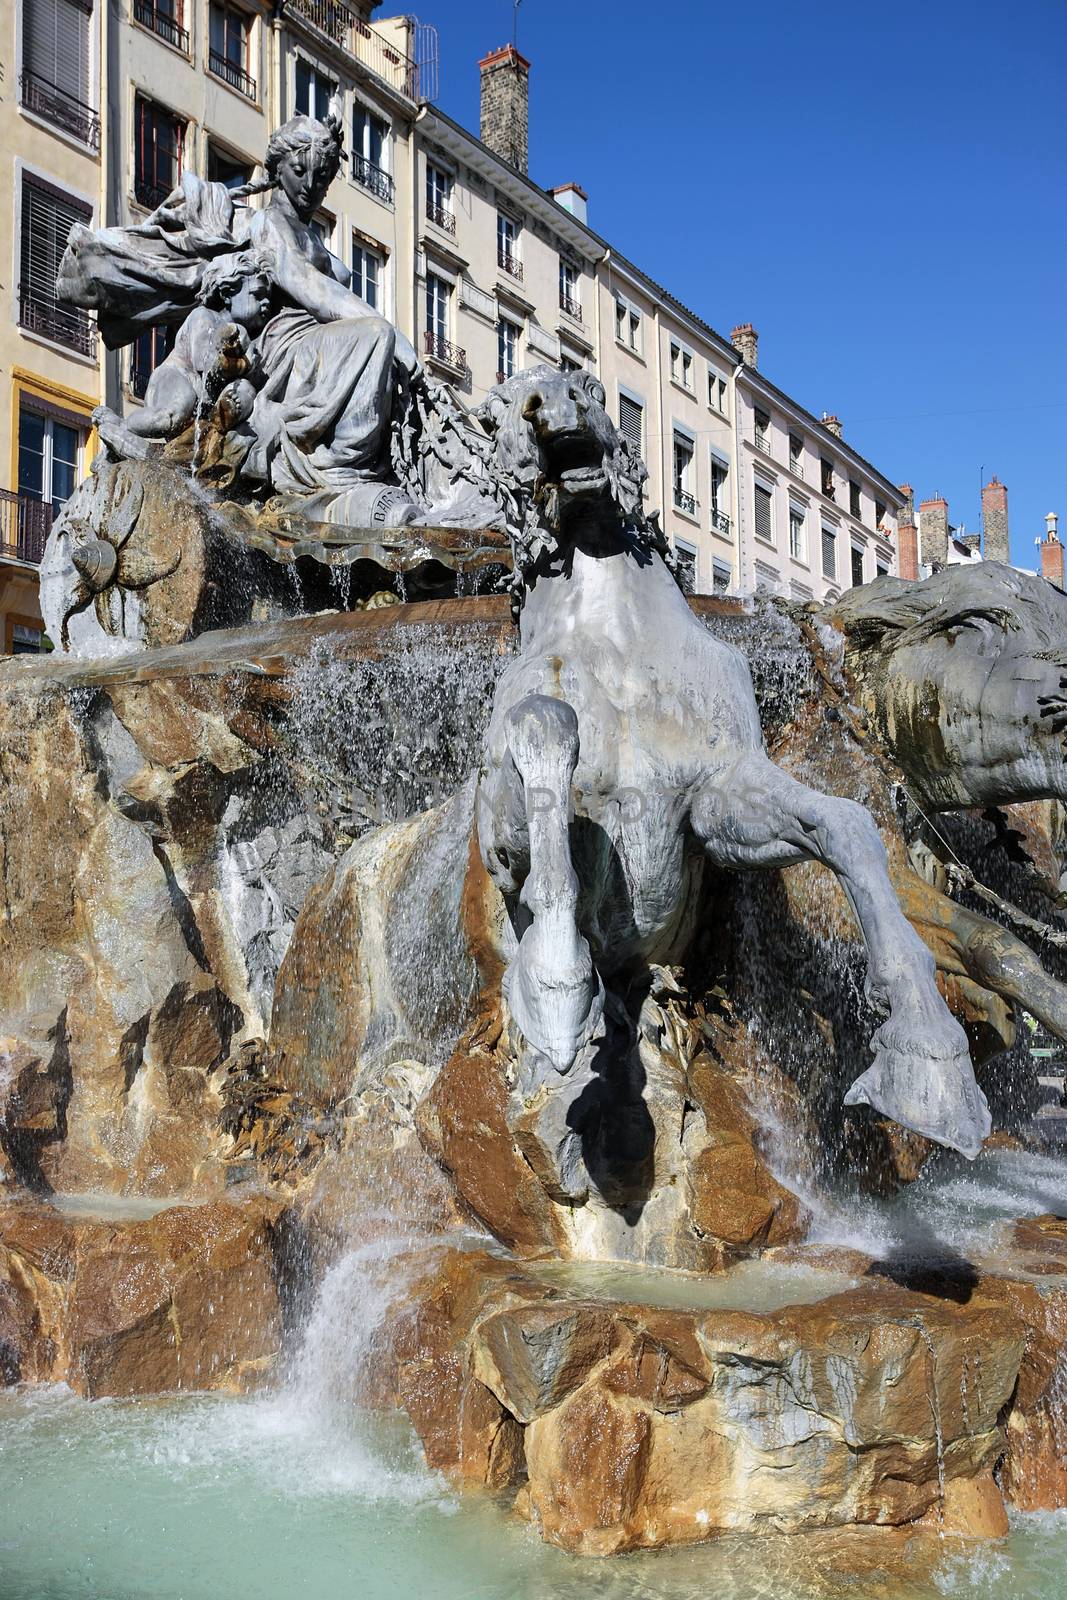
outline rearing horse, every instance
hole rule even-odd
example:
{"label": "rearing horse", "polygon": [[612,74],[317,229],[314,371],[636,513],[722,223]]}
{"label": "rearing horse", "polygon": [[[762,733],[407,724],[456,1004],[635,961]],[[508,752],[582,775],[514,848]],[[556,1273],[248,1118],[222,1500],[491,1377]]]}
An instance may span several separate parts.
{"label": "rearing horse", "polygon": [[936,989],[934,959],[903,915],[890,882],[885,851],[870,813],[855,802],[810,790],[774,765],[764,747],[748,664],[739,650],[714,638],[693,614],[666,562],[663,536],[641,513],[643,469],[606,414],[604,389],[591,375],[540,367],[520,373],[491,392],[478,417],[496,437],[496,455],[507,490],[521,612],[519,653],[498,681],[478,797],[479,840],[486,868],[506,900],[513,937],[503,986],[512,1020],[521,1034],[520,1087],[528,1097],[546,1085],[551,1099],[603,1031],[604,981],[642,962],[677,962],[693,934],[702,864],[742,871],[781,868],[814,859],[838,875],[869,951],[866,994],[885,1017],[872,1038],[874,1059],[845,1095],[846,1104],[866,1103],[904,1126],[974,1158],[990,1128],[989,1110],[973,1075],[966,1038]]}

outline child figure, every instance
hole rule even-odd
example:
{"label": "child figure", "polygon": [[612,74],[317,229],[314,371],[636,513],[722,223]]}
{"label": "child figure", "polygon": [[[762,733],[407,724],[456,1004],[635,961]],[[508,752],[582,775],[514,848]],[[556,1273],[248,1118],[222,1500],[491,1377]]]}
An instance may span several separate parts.
{"label": "child figure", "polygon": [[199,303],[182,324],[170,353],[151,375],[142,409],[124,418],[105,406],[96,407],[92,418],[103,444],[112,457],[143,459],[150,454],[152,444],[174,438],[207,409],[217,404],[224,427],[231,428],[251,415],[258,367],[252,341],[264,328],[272,313],[273,281],[264,259],[249,251],[219,257],[205,268],[198,294]]}

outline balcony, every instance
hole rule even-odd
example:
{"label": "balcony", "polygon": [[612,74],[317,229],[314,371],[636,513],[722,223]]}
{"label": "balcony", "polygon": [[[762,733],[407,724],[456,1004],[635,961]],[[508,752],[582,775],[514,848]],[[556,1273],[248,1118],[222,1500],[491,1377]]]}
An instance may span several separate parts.
{"label": "balcony", "polygon": [[456,231],[456,222],[455,215],[451,208],[438,201],[427,199],[426,212],[427,219],[447,233],[454,236]]}
{"label": "balcony", "polygon": [[805,477],[803,462],[801,458],[797,457],[790,457],[789,468],[792,474],[801,481],[804,481]]}
{"label": "balcony", "polygon": [[93,151],[100,151],[100,118],[96,112],[42,77],[25,69],[21,75],[21,103],[25,109],[69,134]]}
{"label": "balcony", "polygon": [[19,561],[39,565],[52,523],[52,505],[6,490],[0,490],[0,559]]}
{"label": "balcony", "polygon": [[397,91],[413,101],[418,101],[424,91],[427,98],[432,97],[435,61],[426,63],[429,82],[420,84],[420,66],[383,32],[366,22],[353,7],[341,0],[283,0],[282,10],[289,18],[297,19],[316,33],[344,51]]}
{"label": "balcony", "polygon": [[394,202],[395,187],[393,177],[362,155],[354,154],[352,160],[352,174],[353,180],[384,203],[391,206]]}
{"label": "balcony", "polygon": [[433,360],[459,373],[465,372],[467,367],[466,350],[455,345],[447,339],[431,330],[427,329],[424,333],[424,353]]}
{"label": "balcony", "polygon": [[771,452],[771,448],[768,434],[758,431],[754,434],[754,444],[756,449],[762,453],[770,456]]}
{"label": "balcony", "polygon": [[161,184],[156,179],[145,176],[135,176],[133,189],[136,200],[141,206],[150,211],[154,211],[166,201],[179,181],[176,177],[172,183]]}
{"label": "balcony", "polygon": [[257,82],[240,67],[212,49],[209,53],[209,67],[212,74],[220,79],[252,102],[256,102],[257,92]]}
{"label": "balcony", "polygon": [[523,265],[516,255],[509,251],[498,247],[497,257],[498,267],[519,282],[523,281]]}
{"label": "balcony", "polygon": [[561,290],[559,298],[560,309],[580,324],[583,320],[581,304]]}
{"label": "balcony", "polygon": [[158,10],[151,0],[134,0],[134,18],[137,23],[155,34],[180,52],[188,56],[190,52],[190,38],[188,30],[180,26],[173,16],[164,11]]}
{"label": "balcony", "polygon": [[95,360],[97,335],[96,327],[84,312],[60,306],[52,299],[45,299],[30,291],[19,293],[19,323],[22,328]]}
{"label": "balcony", "polygon": [[696,517],[698,510],[698,502],[695,496],[686,490],[676,486],[673,497],[676,509],[691,517]]}
{"label": "balcony", "polygon": [[729,515],[717,508],[711,508],[711,524],[713,529],[722,534],[729,536],[732,524]]}

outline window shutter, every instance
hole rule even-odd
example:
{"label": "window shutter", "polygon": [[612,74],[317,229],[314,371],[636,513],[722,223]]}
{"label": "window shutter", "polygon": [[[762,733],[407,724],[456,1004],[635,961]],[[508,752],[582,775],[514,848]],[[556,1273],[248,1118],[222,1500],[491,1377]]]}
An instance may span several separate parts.
{"label": "window shutter", "polygon": [[755,530],[757,536],[769,542],[773,542],[772,513],[772,493],[757,483],[755,489]]}
{"label": "window shutter", "polygon": [[56,305],[56,279],[69,234],[76,222],[89,223],[92,217],[91,208],[53,188],[37,182],[28,174],[24,174],[22,189],[21,248],[20,264],[21,268],[20,294],[48,306]]}
{"label": "window shutter", "polygon": [[642,433],[643,407],[625,395],[620,395],[619,404],[619,428],[623,436],[640,457],[642,451]]}
{"label": "window shutter", "polygon": [[23,67],[38,78],[60,90],[84,106],[89,102],[90,17],[91,5],[78,4],[78,0],[23,0]]}
{"label": "window shutter", "polygon": [[822,565],[823,575],[828,578],[836,578],[836,541],[834,531],[823,526],[822,533]]}

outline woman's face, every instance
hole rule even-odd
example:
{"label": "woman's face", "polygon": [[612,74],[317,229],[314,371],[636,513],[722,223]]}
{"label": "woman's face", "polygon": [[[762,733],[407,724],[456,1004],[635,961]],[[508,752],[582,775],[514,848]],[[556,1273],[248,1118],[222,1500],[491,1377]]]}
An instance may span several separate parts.
{"label": "woman's face", "polygon": [[278,179],[281,187],[297,214],[305,221],[309,221],[322,202],[333,178],[328,155],[308,144],[286,154],[278,165]]}

